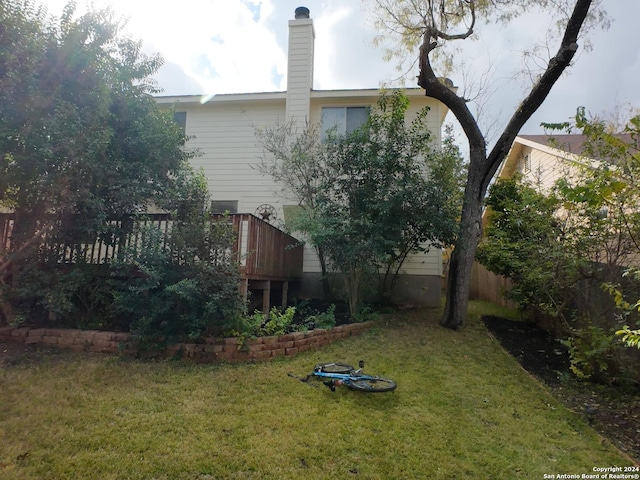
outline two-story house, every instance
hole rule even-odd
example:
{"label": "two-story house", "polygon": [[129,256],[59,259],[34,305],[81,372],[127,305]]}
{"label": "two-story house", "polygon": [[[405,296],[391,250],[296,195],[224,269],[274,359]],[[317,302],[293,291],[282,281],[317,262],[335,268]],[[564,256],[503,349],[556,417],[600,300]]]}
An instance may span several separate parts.
{"label": "two-story house", "polygon": [[[214,211],[236,213],[249,213],[266,218],[276,226],[283,220],[289,201],[280,194],[281,186],[275,184],[273,179],[263,175],[256,168],[264,157],[263,147],[256,135],[256,129],[294,123],[301,132],[308,123],[319,125],[324,129],[335,127],[342,133],[358,127],[366,120],[368,108],[377,103],[380,91],[376,88],[357,90],[313,90],[313,83],[315,31],[313,21],[307,8],[299,7],[289,25],[287,91],[280,92],[223,94],[209,97],[194,95],[157,97],[157,103],[175,108],[176,118],[184,127],[187,135],[191,137],[188,146],[199,150],[201,155],[193,160],[194,168],[203,170],[207,178]],[[406,262],[394,301],[419,305],[440,305],[443,263],[441,250],[433,248],[426,254],[414,256]],[[422,89],[407,89],[403,91],[410,100],[409,118],[425,106],[430,107],[429,122],[436,142],[440,143],[442,123],[448,110],[443,104],[426,96]],[[307,244],[304,251],[303,273],[300,294],[304,297],[319,298],[322,293],[320,267],[315,251]]]}

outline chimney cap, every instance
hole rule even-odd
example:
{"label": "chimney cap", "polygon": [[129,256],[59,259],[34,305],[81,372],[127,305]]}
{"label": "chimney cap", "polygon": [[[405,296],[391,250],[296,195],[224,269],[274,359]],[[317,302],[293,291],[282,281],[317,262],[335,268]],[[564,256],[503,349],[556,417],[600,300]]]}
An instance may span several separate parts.
{"label": "chimney cap", "polygon": [[303,6],[301,6],[295,9],[295,19],[306,19],[310,18],[310,12],[308,8]]}

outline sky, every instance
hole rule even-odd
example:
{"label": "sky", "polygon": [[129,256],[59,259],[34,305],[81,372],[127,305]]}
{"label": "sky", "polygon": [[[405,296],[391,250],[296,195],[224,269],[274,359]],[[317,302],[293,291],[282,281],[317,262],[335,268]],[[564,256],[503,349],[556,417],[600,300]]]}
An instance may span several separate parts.
{"label": "sky", "polygon": [[[166,61],[155,76],[163,95],[214,94],[285,91],[288,21],[293,18],[296,6],[309,7],[316,32],[314,75],[314,90],[377,88],[383,83],[393,86],[398,75],[393,63],[384,61],[382,48],[373,46],[374,29],[365,0],[183,0],[177,3],[146,0],[92,0],[95,6],[109,5],[119,15],[128,19],[125,31],[134,38],[141,39],[145,53],[159,53]],[[520,132],[526,134],[544,133],[539,123],[569,121],[580,105],[593,115],[605,116],[616,110],[640,106],[640,53],[635,36],[637,20],[640,16],[640,3],[636,0],[601,0],[611,19],[611,27],[605,31],[596,31],[591,35],[592,51],[580,49],[572,67],[558,82],[543,105]],[[461,92],[470,92],[469,85],[481,85],[484,78],[491,95],[483,97],[481,124],[489,141],[498,134],[526,93],[527,79],[513,75],[522,70],[523,52],[532,42],[541,39],[552,19],[538,11],[524,15],[509,26],[497,25],[478,26],[478,40],[465,42],[459,58],[464,59],[468,74],[455,71],[448,75]],[[66,0],[41,0],[51,15],[59,16]],[[79,13],[86,9],[86,0],[77,0]]]}

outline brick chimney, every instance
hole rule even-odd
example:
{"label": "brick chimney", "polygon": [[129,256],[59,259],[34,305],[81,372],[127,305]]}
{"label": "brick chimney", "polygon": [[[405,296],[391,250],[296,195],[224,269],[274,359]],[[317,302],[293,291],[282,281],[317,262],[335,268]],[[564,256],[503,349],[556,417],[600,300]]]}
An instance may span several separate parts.
{"label": "brick chimney", "polygon": [[286,104],[286,120],[295,122],[300,131],[304,126],[309,118],[310,100],[310,95],[313,84],[313,69],[315,33],[312,20],[309,14],[309,9],[305,7],[298,7],[295,11],[295,18],[289,22],[288,66]]}

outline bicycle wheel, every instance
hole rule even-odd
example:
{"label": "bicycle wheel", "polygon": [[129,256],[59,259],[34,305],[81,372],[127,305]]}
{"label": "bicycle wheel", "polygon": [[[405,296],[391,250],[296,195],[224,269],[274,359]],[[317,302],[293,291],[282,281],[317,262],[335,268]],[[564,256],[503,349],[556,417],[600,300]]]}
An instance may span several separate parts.
{"label": "bicycle wheel", "polygon": [[348,387],[354,390],[373,393],[378,392],[387,392],[395,390],[397,386],[396,382],[392,380],[384,378],[364,376],[361,378],[352,378],[344,382]]}
{"label": "bicycle wheel", "polygon": [[326,373],[345,374],[349,373],[354,370],[354,367],[350,365],[341,363],[327,363],[321,364],[315,366],[314,371],[320,371]]}

